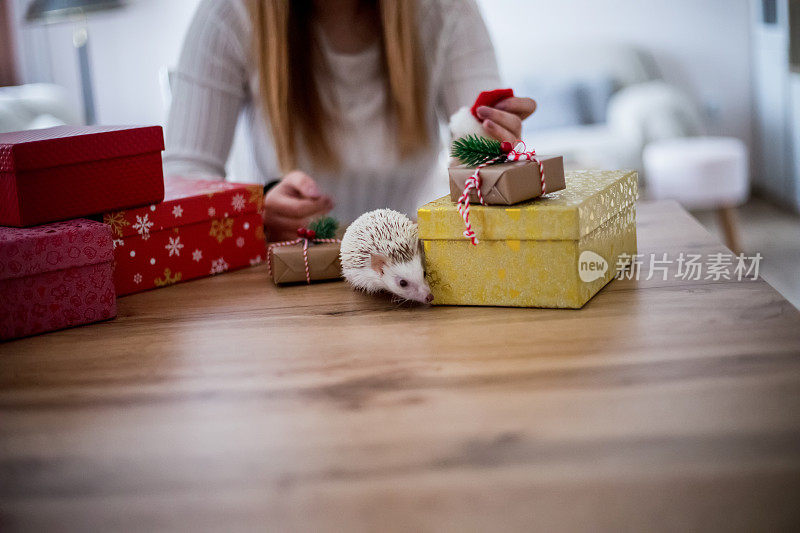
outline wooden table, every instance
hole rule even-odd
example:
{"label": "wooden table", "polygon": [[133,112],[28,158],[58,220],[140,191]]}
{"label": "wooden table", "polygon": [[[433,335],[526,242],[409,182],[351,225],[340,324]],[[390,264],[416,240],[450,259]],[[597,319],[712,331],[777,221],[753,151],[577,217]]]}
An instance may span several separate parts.
{"label": "wooden table", "polygon": [[[160,530],[215,531],[254,530],[497,531],[520,530],[773,530],[800,526],[800,313],[764,281],[614,281],[580,311],[399,306],[388,299],[353,293],[342,282],[275,289],[263,266],[121,299],[117,320],[0,345],[0,530]],[[676,204],[662,203],[639,206],[640,253],[718,252],[723,247]]]}

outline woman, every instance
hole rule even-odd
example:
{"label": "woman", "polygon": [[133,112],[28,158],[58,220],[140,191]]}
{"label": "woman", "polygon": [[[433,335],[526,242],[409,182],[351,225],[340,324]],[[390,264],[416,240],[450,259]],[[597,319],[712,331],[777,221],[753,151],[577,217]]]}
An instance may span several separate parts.
{"label": "woman", "polygon": [[[461,106],[470,105],[480,91],[501,87],[492,45],[474,0],[202,0],[188,32],[177,71],[173,74],[173,101],[167,129],[166,171],[175,174],[223,176],[238,118],[242,112],[249,132],[257,181],[274,184],[264,197],[264,225],[270,240],[290,238],[312,218],[330,211],[343,220],[352,220],[365,211],[386,206],[411,214],[425,197],[441,151],[440,124]],[[528,98],[511,98],[477,111],[488,134],[503,141],[519,138],[522,120],[535,110],[535,102]]]}

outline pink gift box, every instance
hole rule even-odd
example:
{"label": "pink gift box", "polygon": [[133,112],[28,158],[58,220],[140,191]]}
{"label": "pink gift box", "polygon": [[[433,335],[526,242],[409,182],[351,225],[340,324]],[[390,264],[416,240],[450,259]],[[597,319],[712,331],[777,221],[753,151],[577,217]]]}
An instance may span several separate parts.
{"label": "pink gift box", "polygon": [[5,340],[112,318],[116,315],[116,304],[113,280],[113,248],[110,228],[106,224],[84,219],[77,219],[29,228],[0,227],[0,332],[0,339]]}

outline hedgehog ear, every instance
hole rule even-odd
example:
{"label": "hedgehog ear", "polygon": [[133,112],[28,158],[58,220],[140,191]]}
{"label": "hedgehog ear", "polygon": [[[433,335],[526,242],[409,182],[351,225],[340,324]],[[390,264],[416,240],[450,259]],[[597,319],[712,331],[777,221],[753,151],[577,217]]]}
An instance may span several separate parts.
{"label": "hedgehog ear", "polygon": [[383,275],[383,271],[385,266],[388,262],[388,258],[386,256],[378,254],[371,254],[371,267],[378,275]]}

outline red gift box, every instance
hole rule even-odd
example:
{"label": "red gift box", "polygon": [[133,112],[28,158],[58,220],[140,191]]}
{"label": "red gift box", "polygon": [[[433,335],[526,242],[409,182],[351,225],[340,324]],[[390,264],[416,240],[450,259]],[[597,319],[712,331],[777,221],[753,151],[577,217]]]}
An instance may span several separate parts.
{"label": "red gift box", "polygon": [[104,223],[80,219],[29,228],[0,227],[0,339],[9,339],[111,318],[117,314],[112,271],[113,250],[111,233]]}
{"label": "red gift box", "polygon": [[162,127],[80,126],[60,126],[51,128],[0,134],[0,225],[15,226],[29,226],[158,202],[164,198],[161,152],[164,148]]}
{"label": "red gift box", "polygon": [[125,295],[260,263],[266,258],[266,248],[262,222],[262,187],[258,185],[239,184],[168,176],[165,180],[165,201],[161,203],[131,210],[104,214],[104,221],[111,226],[115,244],[115,282],[117,295]]}

